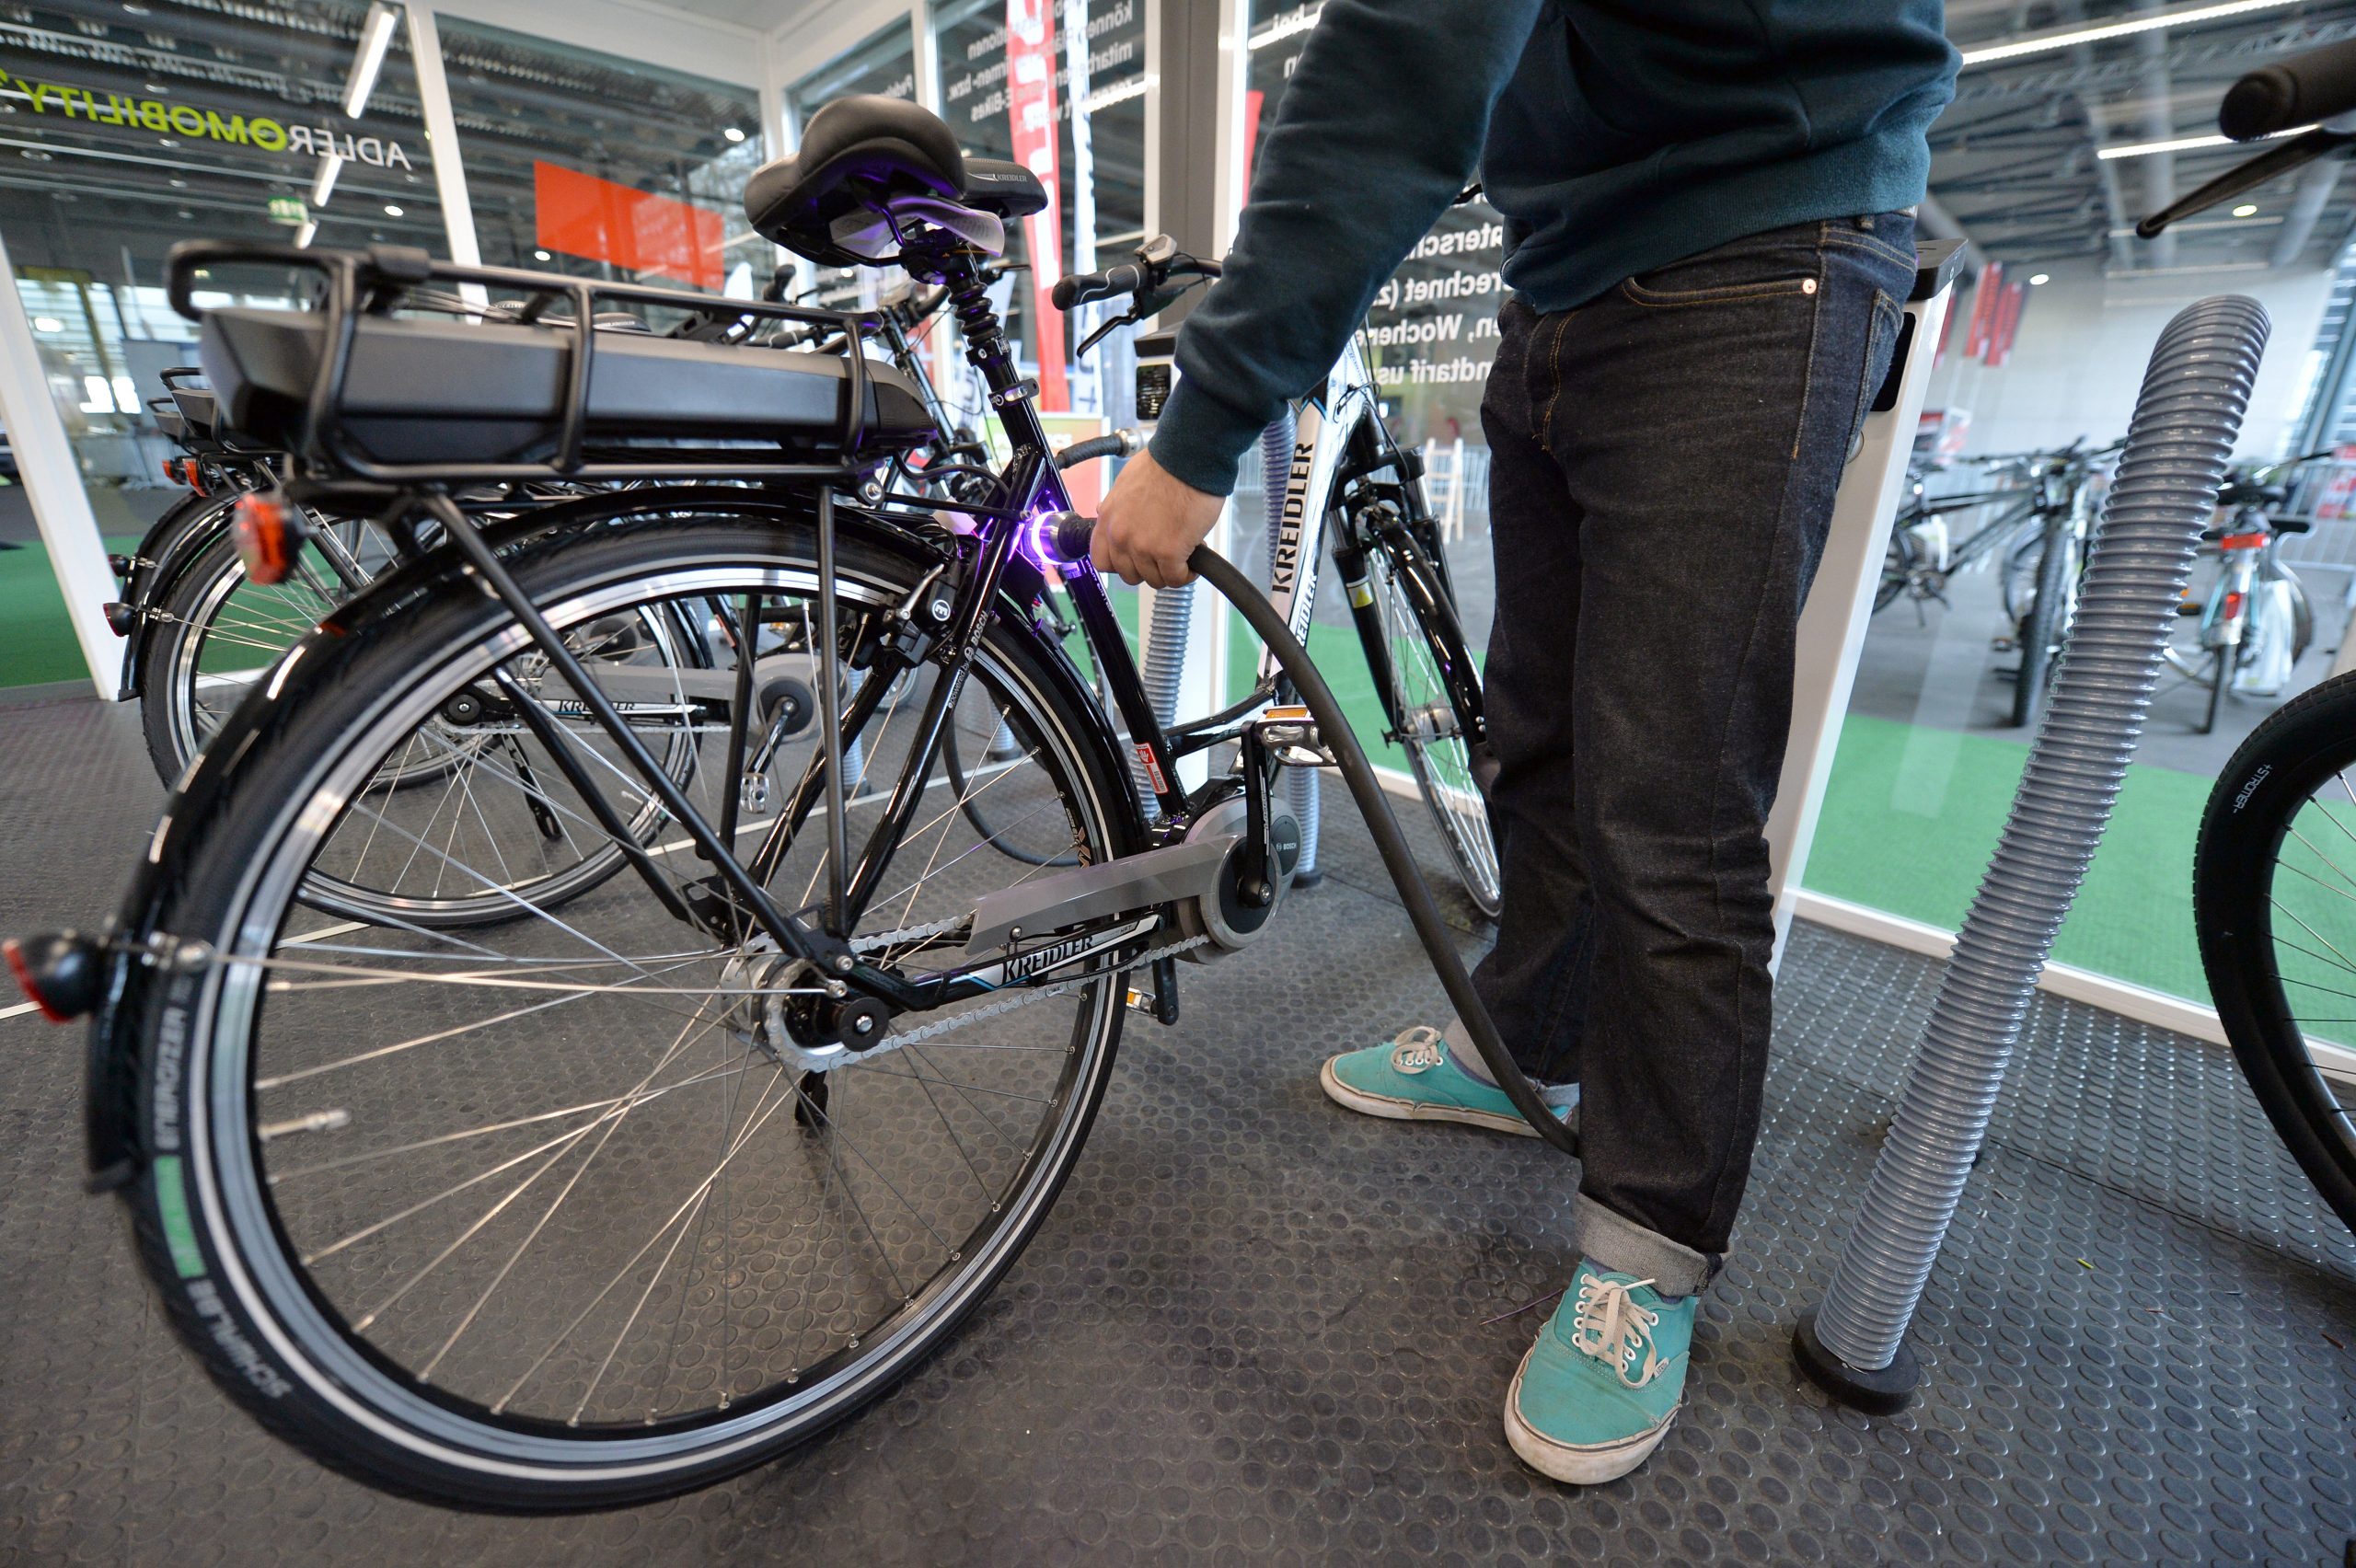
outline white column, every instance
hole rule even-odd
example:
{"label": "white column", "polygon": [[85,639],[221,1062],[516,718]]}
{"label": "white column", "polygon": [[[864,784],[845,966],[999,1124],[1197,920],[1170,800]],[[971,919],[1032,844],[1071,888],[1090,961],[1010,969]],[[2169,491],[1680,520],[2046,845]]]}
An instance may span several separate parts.
{"label": "white column", "polygon": [[[1222,253],[1233,238],[1242,202],[1242,124],[1244,71],[1248,59],[1248,0],[1219,0],[1217,58],[1211,62],[1188,62],[1184,76],[1194,81],[1195,69],[1209,68],[1218,73],[1217,103],[1210,150],[1213,161],[1213,254]],[[1204,716],[1226,705],[1229,675],[1228,643],[1232,611],[1225,600],[1208,588],[1197,588],[1178,704],[1180,719]],[[1162,40],[1159,5],[1149,5],[1146,37],[1148,84],[1147,106],[1146,204],[1148,233],[1158,232],[1161,136],[1166,132],[1161,81],[1170,75],[1169,64],[1158,58]],[[1263,518],[1239,518],[1230,503],[1207,541],[1215,550],[1230,554],[1239,526],[1258,529]],[[1207,773],[1208,754],[1198,754],[1181,764],[1181,776],[1190,787],[1201,783]],[[1149,588],[1141,594],[1141,628],[1150,626],[1153,594]]]}
{"label": "white column", "polygon": [[1825,549],[1797,628],[1792,724],[1775,805],[1767,824],[1775,934],[1774,963],[1780,963],[1847,709],[1937,345],[1953,294],[1952,285],[1904,307],[1915,324],[1894,409],[1867,414],[1858,454],[1851,459],[1839,488]]}
{"label": "white column", "polygon": [[[465,267],[480,265],[480,255],[464,174],[456,126],[448,93],[434,13],[423,3],[406,6],[409,36],[425,127],[432,147],[432,161],[451,260]],[[480,285],[465,284],[460,292],[479,306],[484,297]]]}
{"label": "white column", "polygon": [[4,238],[0,238],[0,414],[91,678],[101,700],[116,699],[125,646],[103,619],[101,606],[120,594],[65,428],[49,388]]}
{"label": "white column", "polygon": [[938,114],[942,111],[937,42],[928,6],[921,3],[912,6],[909,15],[915,48],[914,58],[917,100],[919,105]]}

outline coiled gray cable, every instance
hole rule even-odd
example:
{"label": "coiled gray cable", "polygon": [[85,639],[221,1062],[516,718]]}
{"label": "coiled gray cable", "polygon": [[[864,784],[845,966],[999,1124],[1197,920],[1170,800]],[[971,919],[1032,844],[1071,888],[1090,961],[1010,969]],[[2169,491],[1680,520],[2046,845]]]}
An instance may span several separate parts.
{"label": "coiled gray cable", "polygon": [[[1798,1351],[1803,1366],[1843,1398],[1860,1391],[1843,1374],[1880,1374],[1892,1367],[1964,1189],[2041,971],[2111,813],[2151,703],[2179,598],[2223,479],[2270,327],[2264,310],[2249,298],[2224,295],[2187,307],[2163,331],[2142,386],[2127,444],[2093,549],[2055,689],[1995,853],[1966,918],[1859,1214],[1813,1324],[1803,1319]],[[1891,1388],[1852,1401],[1893,1410],[1906,1395]],[[1809,1333],[1841,1366],[1828,1368],[1807,1343]]]}

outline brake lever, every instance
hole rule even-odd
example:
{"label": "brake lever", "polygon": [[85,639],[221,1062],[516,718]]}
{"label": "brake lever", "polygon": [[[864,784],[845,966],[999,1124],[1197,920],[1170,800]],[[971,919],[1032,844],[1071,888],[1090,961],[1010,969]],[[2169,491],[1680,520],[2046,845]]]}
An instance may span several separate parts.
{"label": "brake lever", "polygon": [[2233,198],[2299,167],[2356,143],[2356,133],[2318,128],[2305,133],[2223,173],[2165,208],[2141,220],[2134,230],[2140,238],[2153,239],[2172,224]]}
{"label": "brake lever", "polygon": [[1092,347],[1119,327],[1142,323],[1166,308],[1194,285],[1190,283],[1180,287],[1162,286],[1133,295],[1130,309],[1122,315],[1108,319],[1087,336],[1072,352],[1075,359],[1083,358]]}

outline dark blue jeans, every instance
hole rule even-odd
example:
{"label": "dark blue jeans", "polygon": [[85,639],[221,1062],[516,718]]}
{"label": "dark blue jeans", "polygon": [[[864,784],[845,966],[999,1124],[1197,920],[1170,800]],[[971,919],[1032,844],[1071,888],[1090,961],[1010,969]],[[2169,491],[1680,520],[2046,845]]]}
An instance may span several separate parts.
{"label": "dark blue jeans", "polygon": [[1496,946],[1476,971],[1478,989],[1519,1061],[1534,1078],[1580,1083],[1584,1166],[1574,1226],[1585,1254],[1685,1295],[1705,1284],[1727,1243],[1749,1177],[1770,1033],[1772,916],[1764,836],[1789,729],[1796,626],[1822,549],[1839,479],[1888,363],[1914,271],[1911,217],[1902,212],[1801,225],[1761,234],[1634,278],[1576,309],[1542,317],[1517,299],[1503,308],[1501,346],[1484,396],[1497,605],[1484,681],[1497,768],[1491,804],[1501,839],[1504,903]]}

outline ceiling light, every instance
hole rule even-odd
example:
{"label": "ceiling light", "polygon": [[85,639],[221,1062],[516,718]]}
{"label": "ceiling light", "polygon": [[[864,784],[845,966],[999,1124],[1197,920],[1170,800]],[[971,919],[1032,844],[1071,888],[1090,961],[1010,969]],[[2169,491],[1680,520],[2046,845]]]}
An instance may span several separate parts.
{"label": "ceiling light", "polygon": [[2286,8],[2299,0],[2225,0],[2222,3],[2193,6],[2180,11],[2144,13],[2128,20],[2037,35],[1961,51],[1961,65],[1969,67],[2165,29],[2191,26],[2261,10]]}
{"label": "ceiling light", "polygon": [[35,318],[32,324],[37,331],[46,334],[54,334],[64,331],[64,323],[55,317],[43,317]]}
{"label": "ceiling light", "polygon": [[395,10],[383,0],[374,0],[364,24],[341,105],[344,115],[351,118],[360,117],[375,86],[398,18]]}
{"label": "ceiling light", "polygon": [[322,156],[319,169],[311,189],[309,202],[312,207],[324,206],[328,202],[345,160],[341,154],[329,152]]}
{"label": "ceiling light", "polygon": [[732,144],[740,143],[745,140],[745,132],[737,126],[729,126],[724,128],[722,133],[725,139]]}
{"label": "ceiling light", "polygon": [[[2109,160],[2239,144],[2223,135],[2211,134],[2099,148],[2097,152],[2098,159]],[[2280,132],[2260,140],[2270,140],[2300,134],[2315,128],[2309,124]]]}
{"label": "ceiling light", "polygon": [[318,225],[315,219],[306,222],[298,228],[294,244],[299,248],[308,247],[316,236]]}
{"label": "ceiling light", "polygon": [[405,215],[405,209],[398,204],[387,203],[383,209],[387,216],[398,218]]}
{"label": "ceiling light", "polygon": [[2256,215],[2259,209],[2256,203],[2243,203],[2231,209],[2231,215],[2239,218],[2245,218]]}
{"label": "ceiling light", "polygon": [[2049,273],[2040,272],[2031,275],[2027,281],[2029,286],[2037,286],[2044,284],[2051,281]]}
{"label": "ceiling light", "polygon": [[549,261],[552,259],[550,252],[546,249],[537,249],[534,253],[536,259],[544,262]]}

